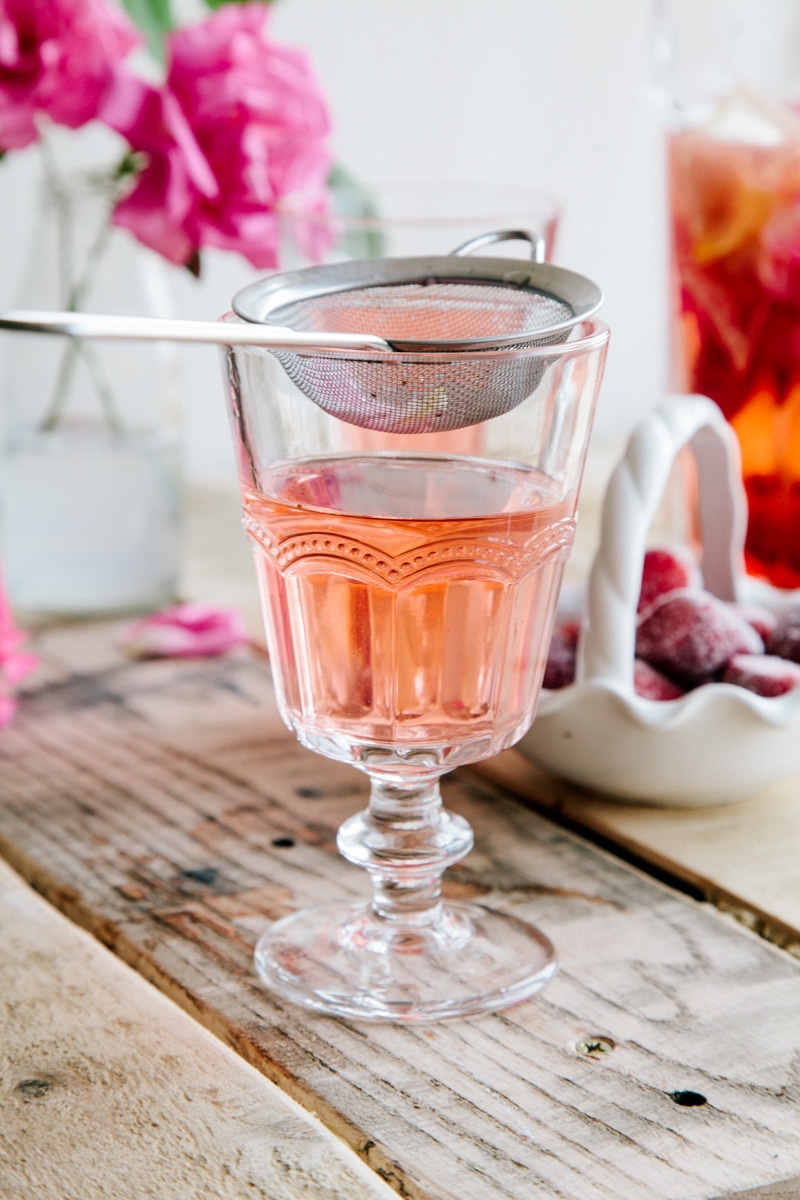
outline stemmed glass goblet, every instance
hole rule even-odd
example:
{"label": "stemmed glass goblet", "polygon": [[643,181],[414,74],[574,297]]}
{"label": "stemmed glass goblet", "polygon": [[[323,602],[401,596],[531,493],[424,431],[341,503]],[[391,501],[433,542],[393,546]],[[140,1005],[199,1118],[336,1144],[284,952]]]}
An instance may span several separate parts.
{"label": "stemmed glass goblet", "polygon": [[[533,721],[564,563],[573,540],[577,495],[608,341],[608,329],[597,320],[583,320],[562,344],[475,352],[476,366],[504,354],[527,372],[530,394],[497,417],[441,432],[385,432],[333,416],[302,394],[273,353],[258,347],[230,347],[226,353],[233,429],[242,489],[245,527],[252,542],[278,703],[283,719],[304,746],[365,771],[371,781],[369,808],[343,822],[337,848],[347,860],[368,870],[373,887],[371,900],[306,908],[273,924],[258,941],[254,960],[262,981],[281,996],[321,1012],[361,1020],[426,1021],[496,1010],[530,997],[548,981],[556,970],[553,948],[542,932],[517,918],[474,904],[443,901],[441,873],[469,853],[473,838],[468,821],[443,809],[438,781],[445,772],[501,752],[520,738]],[[404,369],[413,374],[420,356],[400,354]]]}

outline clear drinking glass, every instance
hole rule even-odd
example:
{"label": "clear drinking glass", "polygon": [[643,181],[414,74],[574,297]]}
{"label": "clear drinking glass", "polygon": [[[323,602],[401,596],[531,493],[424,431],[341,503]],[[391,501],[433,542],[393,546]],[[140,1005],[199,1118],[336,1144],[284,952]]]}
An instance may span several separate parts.
{"label": "clear drinking glass", "polygon": [[[270,927],[257,944],[256,967],[265,985],[291,1000],[329,1014],[368,1020],[422,1021],[494,1010],[521,1001],[540,989],[556,970],[553,949],[543,933],[518,919],[477,905],[442,901],[441,873],[470,852],[471,826],[442,808],[439,777],[456,767],[484,759],[515,743],[533,720],[564,563],[573,539],[578,491],[609,333],[601,322],[580,322],[563,345],[473,353],[476,366],[495,365],[505,356],[524,373],[529,395],[511,410],[479,424],[442,433],[386,433],[354,425],[328,413],[299,391],[272,353],[252,346],[225,351],[246,529],[252,542],[280,714],[304,746],[366,772],[372,785],[368,810],[346,819],[337,836],[340,853],[372,876],[371,902],[323,905],[298,912]],[[396,354],[391,359],[409,371],[432,355]],[[457,355],[436,354],[445,367]]]}
{"label": "clear drinking glass", "polygon": [[[360,185],[346,178],[334,178],[323,202],[318,193],[297,192],[282,198],[278,205],[280,236],[280,260],[283,268],[355,258],[439,255],[444,247],[454,247],[494,229],[523,229],[542,238],[545,259],[552,260],[562,205],[554,195],[542,190],[502,183],[435,181],[378,181]],[[530,247],[509,242],[502,251],[510,257],[530,257]]]}

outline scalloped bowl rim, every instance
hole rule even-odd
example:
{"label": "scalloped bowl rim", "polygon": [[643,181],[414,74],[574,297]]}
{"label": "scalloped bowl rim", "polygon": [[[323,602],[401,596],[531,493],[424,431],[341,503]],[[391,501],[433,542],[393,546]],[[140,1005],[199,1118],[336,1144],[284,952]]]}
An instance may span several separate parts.
{"label": "scalloped bowl rim", "polygon": [[[534,723],[517,745],[524,754],[570,782],[595,791],[598,800],[654,806],[691,807],[737,802],[750,798],[763,789],[800,772],[800,686],[777,697],[765,697],[735,684],[720,682],[706,683],[672,700],[654,700],[634,693],[633,681],[596,677],[557,689],[542,689]],[[779,609],[800,598],[800,591],[780,592],[761,581],[746,578],[742,582],[743,600]],[[629,755],[648,751],[651,763],[646,769],[617,751],[621,741],[630,742]],[[590,751],[600,737],[611,757]],[[691,770],[675,756],[677,751],[691,757]],[[738,731],[738,739],[732,743],[730,729]],[[719,734],[723,722],[728,732]]]}
{"label": "scalloped bowl rim", "polygon": [[[639,696],[617,680],[594,679],[587,682],[569,685],[561,689],[542,689],[537,717],[554,712],[569,705],[576,695],[601,691],[615,694],[639,727],[653,729],[670,729],[696,718],[711,706],[723,702],[740,708],[754,717],[764,727],[788,726],[795,721],[800,727],[800,687],[776,697],[764,697],[738,685],[721,682],[707,683],[672,700],[657,700]],[[800,754],[797,767],[800,773]]]}

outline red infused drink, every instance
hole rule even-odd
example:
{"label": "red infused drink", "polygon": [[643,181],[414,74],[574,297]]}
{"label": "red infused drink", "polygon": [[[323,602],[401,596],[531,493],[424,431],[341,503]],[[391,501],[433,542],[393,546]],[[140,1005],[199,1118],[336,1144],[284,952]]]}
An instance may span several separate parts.
{"label": "red infused drink", "polygon": [[671,134],[669,153],[673,264],[676,299],[678,346],[683,364],[682,390],[704,394],[716,401],[736,432],[741,443],[743,478],[750,506],[746,550],[747,569],[781,587],[800,587],[800,115],[742,92],[729,97],[706,126]]}

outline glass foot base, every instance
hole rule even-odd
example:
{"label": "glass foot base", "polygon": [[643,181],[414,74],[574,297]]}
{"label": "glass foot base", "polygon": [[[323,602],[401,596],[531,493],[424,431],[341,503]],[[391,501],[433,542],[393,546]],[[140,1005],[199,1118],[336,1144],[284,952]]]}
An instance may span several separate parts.
{"label": "glass foot base", "polygon": [[434,926],[399,925],[377,918],[370,903],[333,905],[307,909],[278,921],[260,938],[255,951],[255,967],[265,986],[291,1001],[326,1014],[363,1021],[426,1022],[495,1011],[517,1004],[538,992],[555,974],[557,967],[553,946],[540,931],[516,918],[472,904],[446,904]]}

